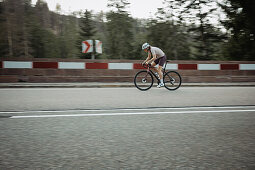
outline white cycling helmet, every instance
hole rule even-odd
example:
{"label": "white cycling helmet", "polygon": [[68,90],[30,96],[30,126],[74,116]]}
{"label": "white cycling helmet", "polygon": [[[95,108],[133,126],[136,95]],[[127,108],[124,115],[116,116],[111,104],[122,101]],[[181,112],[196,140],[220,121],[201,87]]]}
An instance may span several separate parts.
{"label": "white cycling helmet", "polygon": [[147,43],[144,43],[142,46],[142,50],[146,49],[151,46]]}

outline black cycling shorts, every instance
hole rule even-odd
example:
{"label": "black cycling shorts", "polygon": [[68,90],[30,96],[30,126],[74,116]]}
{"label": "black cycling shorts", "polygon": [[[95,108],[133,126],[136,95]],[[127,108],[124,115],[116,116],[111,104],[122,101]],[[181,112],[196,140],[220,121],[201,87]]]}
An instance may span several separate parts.
{"label": "black cycling shorts", "polygon": [[158,64],[163,67],[163,66],[165,63],[167,59],[165,55],[162,57],[157,58],[154,62],[156,63],[156,66]]}

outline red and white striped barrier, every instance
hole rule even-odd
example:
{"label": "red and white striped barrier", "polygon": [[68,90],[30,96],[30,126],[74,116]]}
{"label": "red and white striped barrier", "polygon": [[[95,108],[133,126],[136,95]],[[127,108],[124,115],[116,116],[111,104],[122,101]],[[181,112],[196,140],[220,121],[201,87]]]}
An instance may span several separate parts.
{"label": "red and white striped barrier", "polygon": [[[0,61],[0,68],[7,69],[13,69],[11,68],[20,69],[53,69],[123,69],[127,70],[138,69],[144,69],[144,67],[139,63],[96,63],[74,62],[56,62],[24,61]],[[180,64],[168,63],[166,68],[172,70],[255,70],[255,64]]]}

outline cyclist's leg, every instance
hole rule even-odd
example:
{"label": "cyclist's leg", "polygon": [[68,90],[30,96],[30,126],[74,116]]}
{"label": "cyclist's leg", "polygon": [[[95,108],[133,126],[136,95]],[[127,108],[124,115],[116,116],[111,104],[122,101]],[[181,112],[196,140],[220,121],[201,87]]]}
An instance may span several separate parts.
{"label": "cyclist's leg", "polygon": [[162,69],[166,61],[166,56],[162,56],[164,57],[161,57],[158,64],[159,64],[158,69],[159,76],[160,78],[161,84],[163,84],[163,74]]}
{"label": "cyclist's leg", "polygon": [[158,70],[155,66],[158,64],[158,60],[157,59],[151,63],[152,69],[154,72],[158,72]]}
{"label": "cyclist's leg", "polygon": [[163,79],[162,66],[160,64],[157,69],[157,71],[159,75],[160,80],[164,80]]}
{"label": "cyclist's leg", "polygon": [[[153,61],[151,65],[153,70],[158,73],[160,79],[163,79],[162,66],[163,68],[164,62],[162,65],[162,58],[160,58],[156,59],[154,62]],[[158,68],[154,67],[159,64]]]}

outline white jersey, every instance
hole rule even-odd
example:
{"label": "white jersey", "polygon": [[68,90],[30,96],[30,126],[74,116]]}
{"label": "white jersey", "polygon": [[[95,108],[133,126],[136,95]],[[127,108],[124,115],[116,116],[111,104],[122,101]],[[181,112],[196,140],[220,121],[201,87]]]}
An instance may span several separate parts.
{"label": "white jersey", "polygon": [[152,58],[155,54],[157,58],[159,58],[165,56],[165,54],[160,48],[151,46],[151,48]]}

